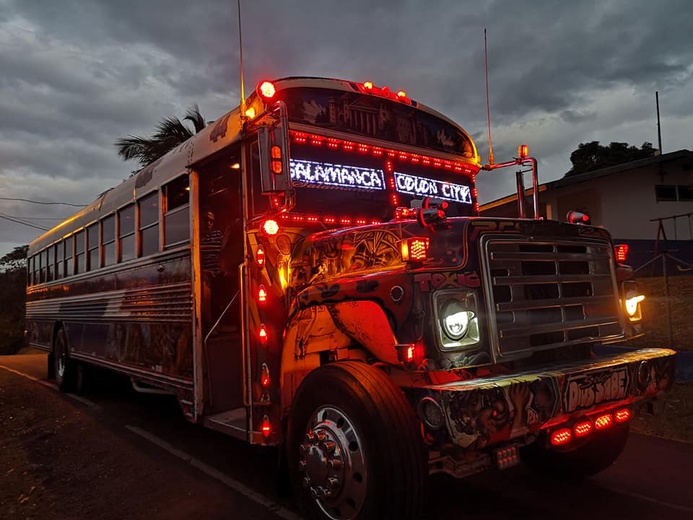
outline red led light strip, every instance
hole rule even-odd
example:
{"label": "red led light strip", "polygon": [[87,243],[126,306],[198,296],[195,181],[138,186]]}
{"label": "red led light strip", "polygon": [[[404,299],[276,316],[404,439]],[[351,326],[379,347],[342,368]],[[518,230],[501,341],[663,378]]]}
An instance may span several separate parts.
{"label": "red led light strip", "polygon": [[362,154],[370,154],[374,156],[379,157],[385,154],[389,158],[396,158],[401,161],[409,161],[410,163],[418,165],[431,166],[469,175],[475,175],[478,171],[469,165],[453,161],[429,157],[420,154],[390,150],[386,150],[380,147],[348,141],[295,131],[291,131],[291,136],[294,142],[298,144],[310,144],[314,146],[322,146],[326,143],[329,149],[342,149],[350,152],[357,151]]}

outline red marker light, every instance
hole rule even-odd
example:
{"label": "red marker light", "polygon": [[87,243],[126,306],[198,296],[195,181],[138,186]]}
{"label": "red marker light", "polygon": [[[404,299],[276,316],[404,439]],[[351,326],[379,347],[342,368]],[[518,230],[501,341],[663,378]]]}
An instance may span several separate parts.
{"label": "red marker light", "polygon": [[569,442],[572,438],[572,433],[570,429],[566,428],[562,428],[553,432],[551,435],[551,443],[555,446],[563,445]]}
{"label": "red marker light", "polygon": [[267,219],[263,224],[262,228],[265,234],[269,236],[275,236],[279,231],[279,227],[278,222],[272,219]]}
{"label": "red marker light", "polygon": [[586,421],[579,423],[574,426],[573,431],[576,437],[582,437],[587,435],[592,432],[593,426],[591,421]]}
{"label": "red marker light", "polygon": [[625,422],[629,420],[631,416],[631,413],[629,409],[622,409],[614,413],[614,418],[617,423],[621,423]]}
{"label": "red marker light", "polygon": [[261,324],[260,327],[258,334],[260,341],[262,345],[266,345],[268,340],[268,334],[266,328],[264,324]]}
{"label": "red marker light", "polygon": [[267,292],[264,285],[261,284],[258,290],[258,294],[257,298],[259,303],[262,304],[266,303],[267,299]]}
{"label": "red marker light", "polygon": [[269,81],[264,81],[259,84],[257,88],[257,92],[264,100],[268,100],[274,97],[276,93],[276,89],[273,83]]}
{"label": "red marker light", "polygon": [[262,425],[261,427],[263,436],[267,439],[270,436],[271,432],[271,424],[268,416],[266,414],[263,418]]}
{"label": "red marker light", "polygon": [[268,365],[265,363],[263,363],[261,369],[261,386],[264,388],[268,388],[270,384],[270,375]]}
{"label": "red marker light", "polygon": [[373,83],[369,81],[367,81],[363,83],[363,86],[364,88],[369,90],[373,89]]}
{"label": "red marker light", "polygon": [[613,419],[611,414],[600,415],[594,422],[595,430],[602,430],[607,428],[612,425]]}
{"label": "red marker light", "polygon": [[258,266],[258,267],[262,268],[264,266],[265,260],[265,253],[263,248],[262,247],[258,247],[256,254],[256,262]]}
{"label": "red marker light", "polygon": [[619,244],[614,246],[616,258],[619,263],[626,262],[629,248],[629,244]]}
{"label": "red marker light", "polygon": [[407,96],[405,91],[402,90],[398,91],[397,94],[396,94],[398,98],[406,98]]}

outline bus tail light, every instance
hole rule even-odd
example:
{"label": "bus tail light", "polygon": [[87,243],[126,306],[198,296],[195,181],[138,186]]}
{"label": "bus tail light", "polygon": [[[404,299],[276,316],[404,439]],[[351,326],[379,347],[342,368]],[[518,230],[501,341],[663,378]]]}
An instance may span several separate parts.
{"label": "bus tail light", "polygon": [[400,242],[400,247],[403,261],[414,262],[422,262],[426,260],[430,243],[430,239],[426,237],[410,237]]}
{"label": "bus tail light", "polygon": [[569,442],[572,438],[572,431],[568,428],[562,428],[555,431],[551,434],[551,444],[555,446],[560,446],[565,444]]}

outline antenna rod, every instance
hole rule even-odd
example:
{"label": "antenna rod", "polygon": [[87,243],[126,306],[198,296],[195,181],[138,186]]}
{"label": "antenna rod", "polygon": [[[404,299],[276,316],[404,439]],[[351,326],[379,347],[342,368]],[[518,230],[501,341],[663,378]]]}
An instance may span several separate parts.
{"label": "antenna rod", "polygon": [[655,92],[656,98],[656,105],[657,123],[658,139],[658,143],[659,153],[661,154],[663,153],[662,148],[661,128],[660,119],[659,98],[658,91]]}
{"label": "antenna rod", "polygon": [[245,117],[245,100],[244,77],[243,54],[242,38],[241,9],[241,0],[237,0],[238,14],[239,40],[240,69],[240,85],[241,103],[240,101],[241,118]]}
{"label": "antenna rod", "polygon": [[484,32],[484,41],[485,63],[486,96],[487,124],[488,134],[489,156],[489,164],[492,165],[494,164],[494,158],[492,146],[491,131],[490,109],[489,96],[488,62],[487,37],[487,32],[485,27]]}

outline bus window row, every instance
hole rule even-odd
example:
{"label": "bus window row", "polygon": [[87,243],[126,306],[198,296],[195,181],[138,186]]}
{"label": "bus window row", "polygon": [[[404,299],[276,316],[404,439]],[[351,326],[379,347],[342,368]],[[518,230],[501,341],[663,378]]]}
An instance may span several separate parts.
{"label": "bus window row", "polygon": [[[183,175],[162,187],[161,191],[153,192],[78,230],[27,259],[28,285],[49,282],[154,254],[164,249],[189,243],[190,239],[189,222],[190,218],[189,189],[188,177]],[[163,214],[163,226],[159,224]]]}

